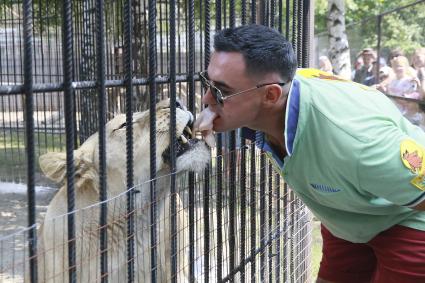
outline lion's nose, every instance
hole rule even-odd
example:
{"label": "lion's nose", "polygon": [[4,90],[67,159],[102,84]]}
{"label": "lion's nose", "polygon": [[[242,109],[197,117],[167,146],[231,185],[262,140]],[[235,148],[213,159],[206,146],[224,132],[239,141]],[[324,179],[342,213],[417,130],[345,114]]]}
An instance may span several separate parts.
{"label": "lion's nose", "polygon": [[192,113],[188,111],[187,112],[189,116],[189,124],[190,126],[193,125],[194,119],[194,117]]}
{"label": "lion's nose", "polygon": [[186,110],[184,106],[179,99],[176,99],[176,107],[182,109],[182,110]]}

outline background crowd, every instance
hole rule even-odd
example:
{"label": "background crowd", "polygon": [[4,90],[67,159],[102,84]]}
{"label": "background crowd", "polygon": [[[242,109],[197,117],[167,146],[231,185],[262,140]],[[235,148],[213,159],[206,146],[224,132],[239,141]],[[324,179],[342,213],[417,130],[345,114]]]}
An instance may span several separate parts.
{"label": "background crowd", "polygon": [[[376,88],[382,92],[392,96],[407,98],[397,100],[397,105],[405,116],[415,124],[421,124],[422,116],[418,103],[414,102],[409,99],[424,100],[425,96],[425,48],[422,47],[415,50],[411,56],[406,56],[402,50],[396,49],[391,51],[387,59],[381,57],[378,59],[375,51],[371,48],[365,48],[357,55],[352,73],[352,81]],[[333,72],[331,63],[326,56],[319,57],[319,68],[324,71]]]}

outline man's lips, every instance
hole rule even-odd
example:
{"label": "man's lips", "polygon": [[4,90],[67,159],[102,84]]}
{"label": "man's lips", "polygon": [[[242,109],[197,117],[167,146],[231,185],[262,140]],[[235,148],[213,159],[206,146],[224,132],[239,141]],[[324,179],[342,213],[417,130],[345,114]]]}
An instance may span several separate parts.
{"label": "man's lips", "polygon": [[200,113],[198,117],[194,123],[193,129],[194,129],[193,133],[196,134],[196,132],[201,132],[203,137],[205,141],[210,147],[214,147],[215,145],[215,139],[213,133],[214,121],[217,117],[217,114],[214,112],[208,107],[209,108],[206,108]]}

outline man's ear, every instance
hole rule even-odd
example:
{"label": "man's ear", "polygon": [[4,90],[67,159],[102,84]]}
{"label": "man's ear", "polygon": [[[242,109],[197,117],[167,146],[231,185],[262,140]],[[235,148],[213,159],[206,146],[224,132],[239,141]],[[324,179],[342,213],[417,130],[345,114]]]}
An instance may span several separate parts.
{"label": "man's ear", "polygon": [[266,91],[264,98],[264,102],[268,104],[276,104],[280,99],[283,94],[282,87],[277,84],[273,84],[265,87],[265,91]]}

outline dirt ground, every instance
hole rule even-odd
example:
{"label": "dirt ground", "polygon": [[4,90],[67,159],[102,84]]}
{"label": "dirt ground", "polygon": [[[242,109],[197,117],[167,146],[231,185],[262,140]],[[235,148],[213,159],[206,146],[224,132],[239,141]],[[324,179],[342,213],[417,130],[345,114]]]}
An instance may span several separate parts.
{"label": "dirt ground", "polygon": [[[26,247],[27,233],[23,232],[27,225],[27,205],[26,186],[22,185],[3,183],[0,182],[0,283],[18,283],[23,282],[23,276],[25,268],[24,261],[27,252]],[[313,221],[312,253],[311,272],[312,278],[316,278],[321,255],[321,248],[320,225],[319,221]],[[46,212],[47,206],[57,190],[53,188],[37,187],[36,192],[36,207],[37,223],[40,223]],[[203,266],[203,257],[196,253],[195,273],[201,277]],[[202,250],[202,247],[197,247],[197,253]],[[203,215],[200,210],[199,215]],[[211,282],[214,282],[214,278],[212,278]]]}
{"label": "dirt ground", "polygon": [[[27,252],[26,247],[27,232],[23,232],[27,226],[28,221],[26,187],[20,184],[0,183],[0,282],[6,283],[15,282],[23,282],[24,266],[24,259]],[[54,195],[55,189],[43,187],[36,187],[36,210],[37,224],[44,216],[48,204]]]}

